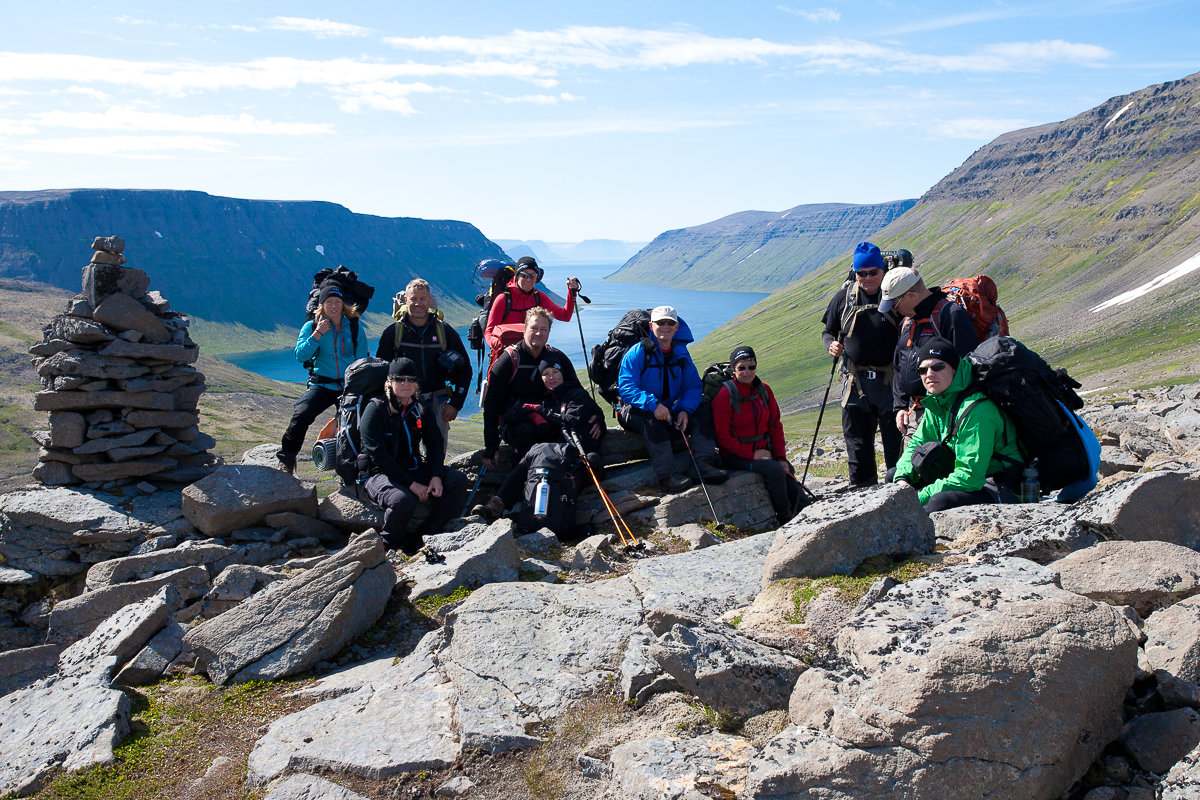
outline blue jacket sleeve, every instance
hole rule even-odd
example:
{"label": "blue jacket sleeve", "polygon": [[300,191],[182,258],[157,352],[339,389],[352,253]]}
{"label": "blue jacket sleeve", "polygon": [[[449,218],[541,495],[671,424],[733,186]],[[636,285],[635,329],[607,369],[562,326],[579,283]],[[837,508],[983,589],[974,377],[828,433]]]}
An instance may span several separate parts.
{"label": "blue jacket sleeve", "polygon": [[645,356],[645,348],[639,344],[630,348],[623,358],[619,369],[618,388],[620,399],[624,402],[644,410],[653,412],[657,408],[659,401],[657,397],[643,390],[639,383]]}
{"label": "blue jacket sleeve", "polygon": [[295,350],[295,354],[298,362],[302,363],[314,357],[318,348],[320,340],[314,336],[315,326],[313,321],[308,321],[304,325],[299,333]]}
{"label": "blue jacket sleeve", "polygon": [[689,354],[686,354],[683,359],[682,372],[682,389],[676,410],[686,411],[690,416],[697,410],[703,398],[703,383],[696,367]]}

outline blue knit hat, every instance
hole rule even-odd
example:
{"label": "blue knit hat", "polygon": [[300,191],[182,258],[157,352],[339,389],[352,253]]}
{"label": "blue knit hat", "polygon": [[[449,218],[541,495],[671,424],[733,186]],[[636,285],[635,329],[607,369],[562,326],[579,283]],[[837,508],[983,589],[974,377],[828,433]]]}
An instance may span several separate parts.
{"label": "blue knit hat", "polygon": [[878,247],[870,242],[865,241],[858,244],[855,249],[853,256],[853,268],[856,273],[866,269],[877,268],[882,271],[886,269],[882,256]]}

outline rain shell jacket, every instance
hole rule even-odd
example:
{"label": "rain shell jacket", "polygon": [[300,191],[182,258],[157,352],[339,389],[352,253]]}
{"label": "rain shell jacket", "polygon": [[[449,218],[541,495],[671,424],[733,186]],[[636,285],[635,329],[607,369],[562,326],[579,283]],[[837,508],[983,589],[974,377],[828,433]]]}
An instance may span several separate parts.
{"label": "rain shell jacket", "polygon": [[[399,411],[395,411],[384,396],[372,400],[363,411],[360,429],[363,450],[370,460],[370,475],[385,474],[396,486],[407,487],[417,479],[417,470],[423,464],[428,467],[432,477],[445,477],[444,459],[445,445],[440,429],[436,422],[422,419],[419,403],[411,403]],[[421,456],[420,447],[423,442],[425,446],[425,457]]]}
{"label": "rain shell jacket", "polygon": [[[785,441],[778,405],[771,389],[756,377],[751,384],[744,384],[736,380],[726,382],[712,400],[712,409],[717,443],[722,456],[731,455],[753,461],[755,449],[769,450],[775,459],[786,458]],[[736,414],[732,412],[729,391],[729,383],[733,384],[740,397],[740,403]],[[759,393],[760,385],[765,388],[767,399],[765,404]]]}
{"label": "rain shell jacket", "polygon": [[300,331],[295,349],[296,360],[303,363],[313,357],[314,363],[309,383],[343,383],[345,368],[358,359],[369,356],[367,333],[360,319],[358,326],[357,347],[354,346],[350,318],[343,315],[340,329],[332,329],[319,338],[315,336],[316,321],[307,321]]}
{"label": "rain shell jacket", "polygon": [[[950,475],[918,490],[920,502],[925,505],[934,494],[945,491],[973,492],[983,489],[986,478],[1023,461],[1014,425],[1000,409],[979,390],[970,389],[958,409],[958,428],[953,438],[947,442],[955,454],[955,465]],[[896,467],[895,480],[914,480],[911,457],[915,449],[922,444],[944,439],[949,427],[949,415],[957,399],[971,384],[974,372],[970,362],[963,359],[948,389],[938,395],[926,395],[922,402],[925,412],[918,427]]]}
{"label": "rain shell jacket", "polygon": [[[508,344],[514,343],[513,338],[506,342],[502,341],[498,326],[518,325],[523,331],[526,311],[530,308],[539,306],[548,309],[557,321],[570,321],[574,310],[575,302],[575,292],[569,292],[565,308],[560,307],[544,293],[535,288],[533,292],[527,294],[520,289],[514,276],[508,283],[504,292],[494,297],[484,334],[485,339],[493,350],[498,351]],[[508,301],[504,295],[511,297],[511,310],[507,310]]]}
{"label": "rain shell jacket", "polygon": [[653,336],[642,343],[629,348],[622,360],[618,376],[618,389],[621,401],[652,413],[660,402],[674,414],[684,410],[690,415],[696,411],[702,399],[703,385],[696,367],[687,350],[687,344],[694,340],[686,323],[681,319],[678,324],[671,351],[664,354]]}

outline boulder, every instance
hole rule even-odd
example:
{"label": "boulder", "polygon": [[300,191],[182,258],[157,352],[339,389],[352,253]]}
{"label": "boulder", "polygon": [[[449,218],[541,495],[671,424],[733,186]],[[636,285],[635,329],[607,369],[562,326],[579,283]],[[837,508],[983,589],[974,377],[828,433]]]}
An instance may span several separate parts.
{"label": "boulder", "polygon": [[75,392],[42,391],[34,394],[34,411],[52,411],[109,408],[125,408],[170,411],[174,406],[174,399],[170,394],[151,392],[132,392],[108,391]]}
{"label": "boulder", "polygon": [[[284,575],[262,567],[245,564],[234,564],[223,570],[214,581],[211,589],[205,598],[211,603],[226,604],[218,607],[223,611],[244,600],[266,587],[278,581],[287,579]],[[213,613],[205,616],[217,616]]]}
{"label": "boulder", "polygon": [[1190,708],[1182,708],[1170,711],[1143,714],[1129,721],[1124,727],[1120,736],[1121,743],[1141,769],[1160,775],[1166,773],[1180,760],[1200,744],[1200,714]]}
{"label": "boulder", "polygon": [[517,530],[515,523],[507,519],[502,519],[488,526],[472,524],[457,532],[425,537],[426,546],[434,550],[445,559],[433,565],[422,558],[412,559],[399,570],[400,579],[412,582],[409,597],[415,599],[448,594],[460,587],[476,587],[491,583],[518,581],[518,569],[520,558],[513,535]]}
{"label": "boulder", "polygon": [[1046,564],[1077,550],[1090,546],[1099,540],[1095,533],[1074,519],[1069,505],[1048,502],[1036,504],[1005,504],[975,505],[931,513],[939,545],[976,556],[1019,557]]}
{"label": "boulder", "polygon": [[687,691],[709,706],[733,719],[741,720],[769,711],[787,708],[790,695],[798,677],[805,667],[802,663],[773,649],[739,636],[728,626],[711,623],[693,627],[675,624],[647,649],[648,654]]}
{"label": "boulder", "polygon": [[474,782],[464,775],[459,775],[442,784],[434,793],[435,797],[457,798],[467,793],[470,789],[474,787]]}
{"label": "boulder", "polygon": [[1193,800],[1200,795],[1200,746],[1198,746],[1176,763],[1166,776],[1161,785],[1161,800]]}
{"label": "boulder", "polygon": [[541,529],[535,532],[519,536],[515,539],[517,546],[535,553],[545,554],[550,552],[554,549],[562,546],[556,534],[547,529]]}
{"label": "boulder", "polygon": [[1200,596],[1194,596],[1150,614],[1145,624],[1146,641],[1143,648],[1151,670],[1162,670],[1180,680],[1200,685]]}
{"label": "boulder", "polygon": [[386,557],[386,545],[377,534],[367,533],[355,537],[341,551],[299,576],[277,583],[225,613],[190,630],[184,642],[198,656],[197,665],[217,684],[258,679],[271,680],[301,672],[336,653],[343,645],[369,628],[383,611],[395,581],[395,573]]}
{"label": "boulder", "polygon": [[729,610],[746,605],[759,591],[759,583],[767,553],[775,539],[775,533],[765,533],[743,538],[705,549],[638,561],[629,574],[629,578],[642,596],[645,607],[670,606],[706,619],[714,619]]}
{"label": "boulder", "polygon": [[686,542],[689,546],[688,550],[698,550],[719,544],[720,540],[707,529],[695,522],[677,527],[668,529],[668,533]]}
{"label": "boulder", "polygon": [[919,501],[916,491],[904,484],[887,484],[876,488],[844,494],[812,504],[776,532],[775,540],[767,557],[761,581],[763,587],[781,578],[849,574],[866,559],[879,554],[932,553],[936,542],[933,522]]}
{"label": "boulder", "polygon": [[679,738],[663,736],[635,740],[621,744],[613,749],[610,757],[613,781],[627,797],[637,800],[661,800],[666,797],[687,800],[740,797],[755,748],[747,739],[716,732],[692,738]]}
{"label": "boulder", "polygon": [[42,461],[36,465],[32,471],[32,475],[44,485],[52,487],[59,487],[72,485],[81,482],[73,473],[69,464],[56,460]]}
{"label": "boulder", "polygon": [[74,448],[83,444],[85,431],[87,426],[83,416],[77,413],[64,411],[51,413],[49,417],[50,433],[50,446],[61,448]]}
{"label": "boulder", "polygon": [[90,591],[127,582],[132,579],[145,579],[161,573],[174,571],[189,566],[210,564],[234,558],[236,554],[233,549],[210,543],[203,543],[193,546],[159,550],[140,555],[112,559],[95,564],[87,570],[86,589]]}
{"label": "boulder", "polygon": [[747,529],[760,529],[777,521],[761,475],[745,471],[733,471],[725,483],[705,487],[695,486],[675,495],[665,495],[653,507],[642,513],[653,519],[656,526],[670,528],[681,526],[698,519],[707,519],[713,515],[708,503],[710,498],[721,522]]}
{"label": "boulder", "polygon": [[119,666],[134,657],[167,622],[172,611],[180,605],[180,595],[168,584],[146,600],[125,607],[101,623],[92,633],[63,650],[59,658],[59,672],[63,675],[79,675],[93,671],[98,664],[111,657],[115,666]]}
{"label": "boulder", "polygon": [[328,495],[320,501],[316,515],[321,520],[347,533],[360,533],[373,528],[379,530],[382,526],[382,512],[378,507],[363,501],[341,490]]}
{"label": "boulder", "polygon": [[62,649],[59,645],[46,644],[0,652],[0,696],[5,695],[29,685],[55,672],[58,664],[58,657]]}
{"label": "boulder", "polygon": [[227,465],[184,489],[182,503],[183,515],[204,534],[214,537],[221,537],[238,529],[252,527],[263,522],[269,514],[292,511],[308,516],[315,516],[317,511],[316,490],[307,488],[292,476],[284,472],[266,467],[239,465]]}
{"label": "boulder", "polygon": [[123,293],[136,299],[144,295],[150,283],[148,275],[143,270],[116,265],[90,264],[83,268],[82,277],[82,294],[89,304],[95,307],[106,297],[115,293]]}
{"label": "boulder", "polygon": [[1075,515],[1080,521],[1107,539],[1122,539],[1132,541],[1165,541],[1200,551],[1200,474],[1165,471],[1153,471],[1120,483],[1098,494],[1094,493],[1076,505]]}
{"label": "boulder", "polygon": [[1098,474],[1103,478],[1121,472],[1138,472],[1142,469],[1144,457],[1140,458],[1134,454],[1120,447],[1112,446],[1102,446]]}
{"label": "boulder", "polygon": [[1170,605],[1200,592],[1200,553],[1182,546],[1159,541],[1105,541],[1076,552],[1054,563],[1053,567],[1060,573],[1062,588],[1093,599],[1119,606],[1132,606],[1143,618],[1160,608]]}
{"label": "boulder", "polygon": [[332,782],[316,776],[304,774],[294,774],[272,788],[263,800],[368,800],[361,795]]}
{"label": "boulder", "polygon": [[1123,699],[1136,674],[1137,641],[1124,617],[1115,608],[1057,588],[1053,571],[1021,559],[999,559],[992,563],[964,564],[896,586],[865,613],[850,620],[837,636],[831,658],[801,674],[790,701],[791,726],[771,740],[752,764],[744,797],[835,797],[852,786],[863,796],[928,799],[960,796],[968,785],[975,795],[999,798],[1057,798],[1070,788],[1120,730]]}
{"label": "boulder", "polygon": [[135,537],[140,526],[128,516],[127,512],[99,496],[80,490],[63,488],[23,490],[0,495],[0,513],[20,525],[37,526],[68,534],[83,530],[91,532],[93,541],[127,541]]}
{"label": "boulder", "polygon": [[152,683],[162,675],[170,664],[181,652],[183,637],[187,629],[178,622],[168,622],[120,671],[113,680],[113,684],[119,686],[138,686]]}
{"label": "boulder", "polygon": [[75,316],[54,317],[48,326],[50,338],[65,340],[75,344],[92,345],[110,342],[116,339],[116,333],[110,330],[104,326],[89,319]]}
{"label": "boulder", "polygon": [[143,304],[125,294],[114,294],[104,299],[93,311],[93,319],[116,331],[135,331],[141,334],[142,338],[153,343],[167,343],[170,339],[170,334],[153,313],[145,308]]}
{"label": "boulder", "polygon": [[596,573],[600,574],[612,571],[601,555],[601,539],[606,546],[608,537],[594,536],[578,543],[568,563],[571,571]]}
{"label": "boulder", "polygon": [[318,519],[294,512],[281,512],[274,514],[267,515],[264,520],[267,525],[276,530],[287,529],[292,538],[308,537],[316,538],[323,543],[337,542],[343,538],[343,534],[335,527]]}

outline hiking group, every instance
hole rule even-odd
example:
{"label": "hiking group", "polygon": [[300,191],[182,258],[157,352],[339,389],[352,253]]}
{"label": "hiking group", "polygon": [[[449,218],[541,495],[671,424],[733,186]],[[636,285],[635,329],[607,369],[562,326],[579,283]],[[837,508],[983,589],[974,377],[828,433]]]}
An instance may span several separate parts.
{"label": "hiking group", "polygon": [[[842,378],[840,402],[851,489],[878,483],[874,440],[881,433],[888,479],[911,484],[929,510],[1008,500],[1060,488],[1059,500],[1083,495],[1096,481],[1088,429],[1071,411],[1082,406],[1072,380],[1008,337],[1007,322],[996,303],[995,285],[985,276],[927,288],[905,249],[887,253],[865,241],[854,250],[851,274],[829,303],[823,318],[823,342]],[[474,373],[461,336],[445,322],[428,281],[414,278],[393,301],[394,322],[382,335],[372,358],[359,319],[375,290],[343,267],[317,273],[295,352],[311,376],[276,453],[282,469],[292,472],[309,426],[329,407],[337,410],[313,452],[323,464],[335,465],[344,485],[356,488],[383,511],[382,533],[389,546],[414,554],[453,518],[468,512],[468,479],[444,463],[450,424],[462,409]],[[566,280],[567,298],[561,305],[538,286],[545,274],[533,257],[513,263],[489,258],[480,264],[476,275],[492,282],[466,340],[477,353],[484,433],[483,473],[495,467],[502,442],[510,446],[516,463],[491,498],[469,510],[491,521],[516,511],[520,527],[572,534],[575,498],[589,474],[617,526],[618,515],[603,489],[605,413],[581,383],[568,356],[547,343],[554,320],[569,321],[583,297],[577,277]],[[778,401],[759,375],[755,349],[743,344],[701,374],[687,349],[694,336],[675,308],[664,304],[651,310],[633,309],[593,351],[587,369],[592,386],[613,406],[619,426],[642,436],[657,483],[666,493],[723,483],[732,469],[760,473],[780,525],[794,517],[810,498],[788,460]],[[409,524],[422,502],[429,513],[413,532]]]}

